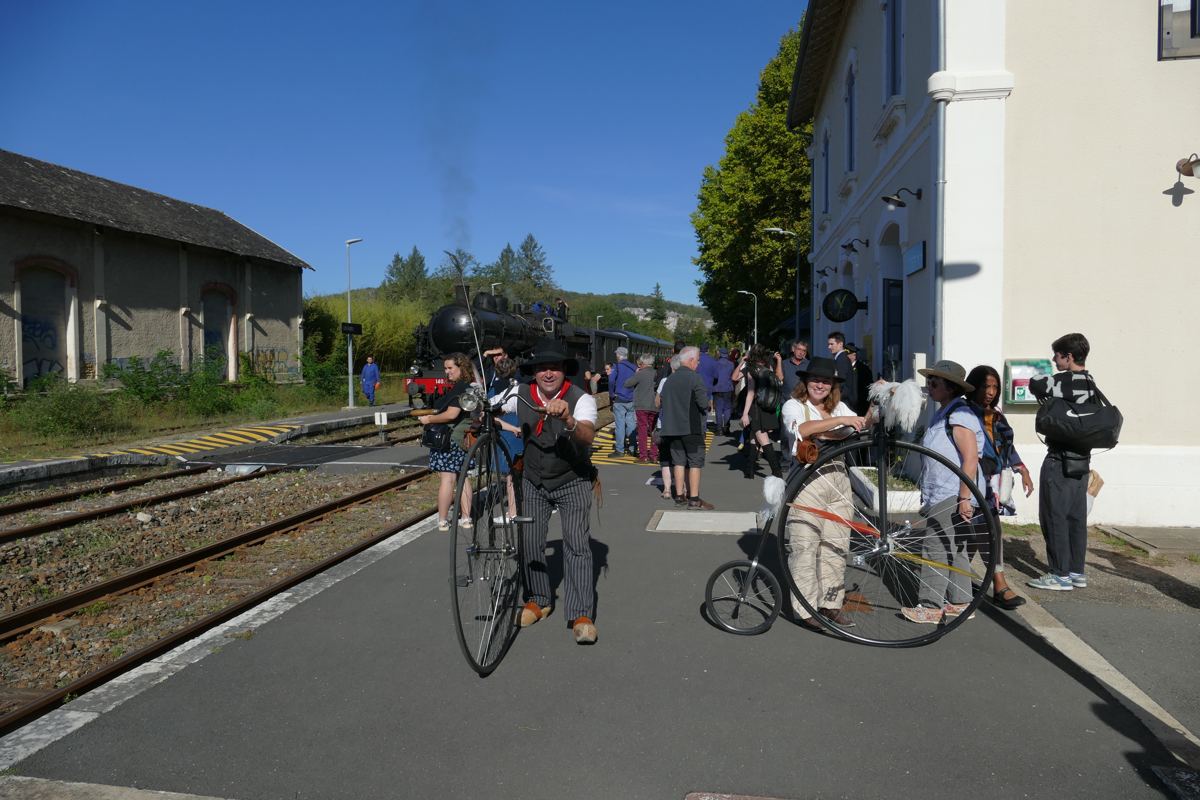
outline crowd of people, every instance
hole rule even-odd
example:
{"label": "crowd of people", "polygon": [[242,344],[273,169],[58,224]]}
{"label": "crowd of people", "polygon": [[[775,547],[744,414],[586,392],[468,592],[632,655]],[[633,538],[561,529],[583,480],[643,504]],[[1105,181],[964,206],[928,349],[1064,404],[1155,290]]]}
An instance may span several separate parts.
{"label": "crowd of people", "polygon": [[[716,432],[739,440],[744,476],[754,478],[761,455],[774,477],[807,462],[796,454],[833,436],[860,431],[874,423],[867,399],[873,373],[839,331],[827,337],[828,357],[811,356],[806,340],[793,341],[787,357],[758,343],[741,352],[676,341],[674,355],[663,365],[647,354],[632,361],[623,346],[606,370],[615,431],[613,452],[619,456],[636,447],[639,462],[662,468],[662,496],[684,509],[711,510],[715,506],[700,496],[710,414]],[[461,396],[473,381],[504,406],[500,428],[511,453],[523,455],[522,514],[534,520],[522,530],[527,599],[520,615],[523,627],[549,616],[553,605],[544,556],[549,515],[558,510],[563,523],[565,603],[568,623],[578,644],[594,643],[595,578],[592,569],[589,520],[596,470],[591,461],[598,411],[592,374],[573,384],[579,366],[556,342],[541,342],[519,367],[501,348],[485,351],[478,381],[468,356],[452,353],[442,363],[451,388],[437,397],[421,424],[451,427],[462,422]],[[963,613],[972,599],[969,561],[989,517],[1016,513],[1012,498],[1016,480],[1027,497],[1035,491],[1030,472],[1015,449],[1013,430],[999,406],[1001,380],[995,367],[980,364],[969,372],[956,362],[944,360],[922,370],[928,398],[936,407],[920,443],[976,478],[977,492],[936,460],[925,457],[919,480],[922,517],[939,534],[925,537],[917,602],[901,609],[903,617],[916,624],[935,624]],[[804,485],[798,505],[825,511],[822,515],[791,511],[786,522],[792,547],[787,567],[811,606],[841,626],[853,624],[845,612],[845,559],[851,531],[837,521],[854,515],[847,463],[832,460]],[[1084,566],[1088,453],[1075,451],[1068,443],[1050,441],[1041,472],[1039,516],[1049,555],[1049,572],[1028,584],[1035,589],[1064,591],[1088,586]],[[1057,374],[1034,380],[1030,389],[1039,398],[1057,397],[1074,404],[1090,402],[1098,391],[1085,366],[1090,347],[1084,335],[1073,332],[1052,343]],[[430,454],[430,468],[439,473],[438,528],[446,531],[455,482],[467,455],[457,434]],[[995,554],[992,602],[1011,611],[1025,602],[1007,583],[1001,552]],[[469,526],[470,484],[459,497],[462,525]],[[794,609],[802,625],[822,629],[797,602]],[[510,507],[516,512],[510,475]]]}

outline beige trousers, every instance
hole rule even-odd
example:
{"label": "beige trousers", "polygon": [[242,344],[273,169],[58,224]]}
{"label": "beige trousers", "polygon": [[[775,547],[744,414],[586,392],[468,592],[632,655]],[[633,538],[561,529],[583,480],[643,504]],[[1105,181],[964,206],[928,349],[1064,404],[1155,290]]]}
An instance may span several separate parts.
{"label": "beige trousers", "polygon": [[[846,556],[850,539],[850,528],[844,524],[790,507],[786,524],[790,548],[788,568],[800,591],[808,602],[816,608],[841,609],[844,600],[845,586]],[[852,488],[844,465],[836,462],[827,465],[815,476],[809,479],[795,500],[794,504],[815,508],[838,515],[848,520],[853,518]],[[811,616],[793,596],[793,608],[802,620]]]}

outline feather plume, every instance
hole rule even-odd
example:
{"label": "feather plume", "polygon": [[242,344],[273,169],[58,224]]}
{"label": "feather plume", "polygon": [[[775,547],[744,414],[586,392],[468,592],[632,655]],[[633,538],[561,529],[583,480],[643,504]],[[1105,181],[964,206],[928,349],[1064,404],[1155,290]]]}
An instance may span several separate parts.
{"label": "feather plume", "polygon": [[763,496],[765,504],[759,514],[763,524],[772,519],[776,511],[782,502],[784,491],[786,487],[785,483],[781,478],[774,476],[768,476],[763,482]]}
{"label": "feather plume", "polygon": [[914,378],[900,383],[892,383],[882,382],[872,385],[869,391],[870,399],[881,408],[883,423],[890,429],[899,426],[901,430],[908,432],[913,431],[927,401],[923,391]]}

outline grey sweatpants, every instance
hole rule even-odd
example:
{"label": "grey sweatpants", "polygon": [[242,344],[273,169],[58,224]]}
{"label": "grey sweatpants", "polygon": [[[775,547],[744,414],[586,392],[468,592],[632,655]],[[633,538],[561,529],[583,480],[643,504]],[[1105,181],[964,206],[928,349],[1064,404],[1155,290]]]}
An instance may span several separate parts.
{"label": "grey sweatpants", "polygon": [[1055,453],[1048,453],[1042,464],[1039,484],[1039,521],[1046,544],[1050,572],[1061,577],[1067,577],[1070,572],[1084,574],[1087,538],[1087,496],[1088,474],[1073,478],[1064,475],[1062,459]]}

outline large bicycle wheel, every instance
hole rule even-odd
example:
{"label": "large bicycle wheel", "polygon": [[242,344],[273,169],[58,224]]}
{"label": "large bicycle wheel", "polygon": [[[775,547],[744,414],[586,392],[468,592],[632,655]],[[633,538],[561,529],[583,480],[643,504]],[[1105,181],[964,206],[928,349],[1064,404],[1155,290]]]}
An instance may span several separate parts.
{"label": "large bicycle wheel", "polygon": [[781,589],[777,578],[760,563],[742,559],[729,562],[718,567],[708,579],[705,591],[705,608],[709,620],[724,631],[739,635],[756,635],[767,631],[778,616],[781,604]]}
{"label": "large bicycle wheel", "polygon": [[[520,539],[516,509],[509,507],[507,473],[512,475],[512,459],[500,436],[484,432],[471,447],[459,475],[449,517],[451,545],[451,584],[455,627],[463,653],[471,667],[482,676],[490,674],[503,658],[517,632],[517,617],[521,595]],[[465,488],[471,495],[470,514],[460,514],[460,500]]]}
{"label": "large bicycle wheel", "polygon": [[[913,646],[932,642],[968,619],[985,596],[992,579],[1000,532],[997,519],[988,512],[983,493],[951,460],[918,444],[864,436],[823,454],[817,462],[792,476],[784,495],[784,506],[774,517],[785,578],[796,614],[815,617],[829,630],[848,639],[877,646]],[[958,518],[956,496],[926,509],[916,482],[923,469],[945,469],[944,476],[970,486],[977,511],[972,520]]]}

